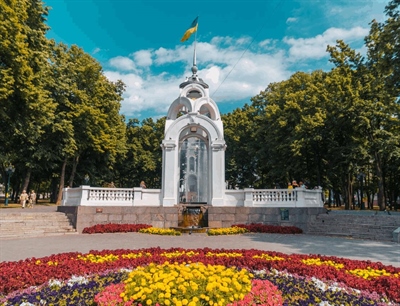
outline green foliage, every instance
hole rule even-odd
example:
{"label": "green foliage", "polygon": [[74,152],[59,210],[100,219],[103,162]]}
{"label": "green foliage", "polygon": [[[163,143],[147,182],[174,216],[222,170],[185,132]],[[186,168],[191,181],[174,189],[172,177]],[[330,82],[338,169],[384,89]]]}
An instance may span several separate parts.
{"label": "green foliage", "polygon": [[278,83],[270,84],[267,89],[252,99],[253,103],[260,111],[258,118],[255,144],[260,144],[257,154],[260,160],[262,175],[267,175],[270,188],[278,182],[282,188],[292,179],[312,181],[315,185],[320,181],[323,159],[323,152],[326,146],[323,135],[325,131],[324,123],[327,115],[323,105],[324,101],[319,90],[326,76],[320,70],[310,74],[299,72],[293,75],[289,80]]}
{"label": "green foliage", "polygon": [[126,133],[126,137],[127,153],[117,161],[116,170],[117,180],[121,187],[139,187],[141,180],[145,181],[148,188],[161,188],[162,152],[160,145],[164,136],[165,116],[155,122],[151,118],[143,120],[141,123],[136,119],[130,119],[127,124]]}
{"label": "green foliage", "polygon": [[[125,149],[125,127],[124,118],[119,113],[124,85],[120,82],[112,83],[103,74],[100,64],[81,49],[75,46],[58,45],[44,37],[48,28],[45,23],[48,10],[41,1],[13,0],[0,2],[1,17],[0,22],[0,76],[2,80],[0,87],[0,102],[2,106],[0,113],[0,119],[4,128],[1,133],[0,162],[4,164],[13,163],[17,169],[13,179],[24,179],[23,188],[27,188],[31,175],[36,178],[40,172],[40,180],[51,180],[59,174],[65,161],[73,160],[78,161],[81,154],[91,151],[91,155],[102,155],[102,160],[107,168],[111,168],[116,159],[117,154],[123,153]],[[63,180],[58,184],[63,188]],[[59,178],[63,179],[64,173]]]}
{"label": "green foliage", "polygon": [[42,7],[42,1],[13,0],[0,3],[1,18],[0,24],[0,77],[2,81],[0,85],[0,103],[2,107],[0,114],[0,120],[2,124],[2,132],[0,136],[1,143],[0,150],[1,156],[9,156],[1,162],[13,162],[18,160],[17,166],[31,168],[34,164],[34,158],[40,158],[43,152],[36,152],[35,147],[45,132],[46,128],[52,123],[55,106],[48,93],[45,89],[46,76],[48,72],[48,47],[45,35],[47,27],[44,23],[48,8]]}
{"label": "green foliage", "polygon": [[[336,66],[329,72],[315,71],[311,73],[297,72],[286,81],[270,84],[265,91],[252,98],[253,104],[224,117],[227,143],[227,176],[231,180],[244,178],[243,171],[238,171],[238,164],[245,164],[244,168],[251,169],[251,174],[262,179],[265,185],[271,187],[278,182],[281,186],[292,179],[303,180],[311,186],[321,185],[343,195],[347,209],[351,205],[353,194],[353,186],[360,171],[368,171],[368,190],[378,190],[378,199],[381,209],[385,208],[383,202],[385,173],[399,167],[400,129],[398,98],[390,88],[392,71],[390,75],[382,66],[384,52],[379,53],[374,48],[373,39],[380,37],[372,27],[370,38],[366,38],[369,56],[366,60],[342,41],[338,41],[336,46],[328,46],[327,50],[330,54],[330,61]],[[391,194],[390,198],[395,199],[400,192],[388,189],[385,194]],[[234,148],[230,148],[229,143],[233,144]],[[243,138],[244,133],[248,138]]]}
{"label": "green foliage", "polygon": [[226,159],[226,179],[230,187],[228,188],[246,188],[252,186],[256,186],[261,183],[256,173],[257,162],[258,163],[253,141],[256,128],[254,117],[256,108],[246,105],[241,109],[237,109],[232,112],[222,116],[222,118],[224,125],[224,134],[227,147],[225,159]]}

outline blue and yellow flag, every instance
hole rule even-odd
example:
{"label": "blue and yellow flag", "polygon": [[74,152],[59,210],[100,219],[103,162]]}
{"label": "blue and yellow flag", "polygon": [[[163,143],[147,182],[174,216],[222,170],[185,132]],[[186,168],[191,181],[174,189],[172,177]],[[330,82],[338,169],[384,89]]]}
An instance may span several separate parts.
{"label": "blue and yellow flag", "polygon": [[193,21],[191,25],[186,31],[181,39],[181,42],[188,40],[191,35],[192,34],[196,32],[198,27],[198,17],[196,17],[194,21]]}

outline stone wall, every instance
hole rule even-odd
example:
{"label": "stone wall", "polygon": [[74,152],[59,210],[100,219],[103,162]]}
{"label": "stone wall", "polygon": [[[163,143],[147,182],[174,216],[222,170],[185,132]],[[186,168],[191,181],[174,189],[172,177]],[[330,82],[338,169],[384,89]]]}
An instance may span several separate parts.
{"label": "stone wall", "polygon": [[260,223],[272,225],[291,226],[295,226],[300,228],[307,234],[309,221],[311,220],[315,220],[318,215],[325,212],[325,208],[268,208],[262,207],[258,208],[252,207],[209,207],[208,212],[208,226],[212,228],[225,227],[229,227],[235,224],[243,224]]}
{"label": "stone wall", "polygon": [[[181,213],[179,207],[128,207],[122,206],[118,207],[102,206],[59,206],[58,211],[63,212],[67,215],[79,234],[84,228],[98,224],[116,223],[125,224],[149,224],[155,227],[163,228],[178,227],[178,220]],[[285,216],[282,215],[282,209],[278,208],[231,207],[214,207],[210,206],[205,213],[208,223],[208,227],[212,228],[227,227],[237,224],[263,223],[273,225],[296,226],[307,232],[309,219],[315,219],[318,214],[326,210],[322,208],[284,208]],[[283,216],[288,220],[281,220]]]}
{"label": "stone wall", "polygon": [[116,206],[112,207],[108,206],[59,206],[58,211],[63,212],[68,216],[71,222],[76,229],[78,233],[82,233],[83,229],[98,224],[116,223],[119,224],[149,224],[155,227],[163,228],[176,227],[178,223],[178,217],[177,208],[173,207],[136,207]]}
{"label": "stone wall", "polygon": [[[205,206],[204,216],[208,228],[214,228],[229,227],[235,224],[243,224],[260,223],[272,225],[293,226],[301,228],[305,234],[341,236],[361,239],[382,240],[399,242],[400,236],[400,213],[394,212],[390,215],[385,212],[357,211],[334,211],[327,213],[326,208],[289,208],[221,207]],[[182,207],[163,207],[89,206],[59,206],[58,211],[63,212],[67,215],[77,232],[82,233],[83,228],[99,224],[115,223],[136,224],[149,224],[155,227],[164,228],[179,227],[180,214],[182,214]]]}

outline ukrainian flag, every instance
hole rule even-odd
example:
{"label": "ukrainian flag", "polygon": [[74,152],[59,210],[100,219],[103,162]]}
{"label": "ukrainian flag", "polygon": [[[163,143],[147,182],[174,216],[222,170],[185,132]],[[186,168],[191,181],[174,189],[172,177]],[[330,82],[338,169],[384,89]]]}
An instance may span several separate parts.
{"label": "ukrainian flag", "polygon": [[198,27],[198,17],[196,17],[194,21],[193,21],[191,25],[186,31],[181,39],[181,42],[188,40],[191,35],[192,34],[196,32]]}

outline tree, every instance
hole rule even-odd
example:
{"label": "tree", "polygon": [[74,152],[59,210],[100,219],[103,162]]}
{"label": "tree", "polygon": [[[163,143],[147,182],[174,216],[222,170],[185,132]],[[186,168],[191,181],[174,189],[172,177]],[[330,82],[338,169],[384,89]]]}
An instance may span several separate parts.
{"label": "tree", "polygon": [[45,88],[48,72],[48,45],[45,35],[48,28],[44,23],[48,10],[40,0],[11,0],[0,2],[0,9],[1,13],[0,22],[0,75],[0,103],[2,107],[0,114],[0,120],[2,124],[2,133],[0,133],[0,154],[1,164],[9,162],[14,163],[17,169],[26,169],[25,173],[20,172],[24,177],[23,189],[27,188],[32,170],[36,165],[37,160],[43,158],[43,152],[35,149],[43,136],[47,127],[52,124],[55,105]]}
{"label": "tree", "polygon": [[298,72],[293,75],[286,81],[270,84],[265,91],[252,98],[253,105],[259,109],[257,138],[255,143],[262,144],[258,152],[259,163],[265,167],[264,171],[268,171],[270,177],[274,181],[284,185],[293,179],[305,181],[309,184],[320,186],[324,175],[323,168],[326,143],[323,136],[326,116],[325,107],[319,93],[320,89],[323,85],[325,74],[320,71],[316,71],[310,74]]}
{"label": "tree", "polygon": [[[61,201],[61,191],[64,186],[66,168],[69,160],[73,160],[70,178],[70,184],[72,185],[79,160],[81,155],[90,152],[103,155],[104,166],[112,168],[117,155],[125,150],[125,130],[124,117],[119,112],[124,86],[120,81],[113,83],[106,78],[99,63],[77,46],[68,47],[62,44],[57,45],[53,43],[51,62],[53,82],[49,84],[49,89],[52,93],[52,97],[57,103],[55,123],[51,131],[48,131],[48,143],[53,144],[53,157],[61,163],[59,189],[57,203]],[[91,177],[95,176],[94,172]]]}
{"label": "tree", "polygon": [[150,118],[144,120],[140,123],[138,119],[130,119],[127,125],[126,131],[127,147],[127,152],[124,158],[120,158],[117,163],[115,174],[118,178],[117,180],[121,186],[130,187],[138,186],[142,180],[146,182],[147,187],[154,188],[161,188],[162,156],[161,143],[164,136],[165,116],[155,121]]}
{"label": "tree", "polygon": [[369,34],[366,38],[366,43],[368,50],[369,58],[374,60],[375,64],[379,66],[381,73],[387,77],[386,83],[387,88],[393,95],[399,97],[400,91],[400,0],[391,0],[385,8],[385,12],[388,17],[389,18],[382,23],[378,23],[375,19],[371,23],[371,29]]}
{"label": "tree", "polygon": [[255,150],[255,135],[256,127],[254,118],[255,114],[255,108],[246,104],[242,109],[236,109],[231,113],[221,116],[224,124],[224,135],[227,146],[225,157],[226,163],[225,175],[229,185],[232,188],[246,188],[250,187],[261,186],[265,184],[258,174],[257,169],[258,162]]}
{"label": "tree", "polygon": [[371,79],[369,88],[373,88],[376,105],[375,114],[376,120],[372,121],[375,125],[374,133],[369,133],[369,137],[373,143],[372,152],[379,186],[378,201],[381,209],[385,208],[384,198],[385,194],[384,189],[386,185],[392,187],[387,190],[386,195],[392,202],[396,200],[399,193],[399,189],[395,182],[399,181],[400,177],[389,173],[400,173],[400,124],[399,120],[400,116],[400,107],[399,103],[400,87],[400,0],[391,0],[385,9],[385,13],[388,15],[388,19],[383,23],[379,23],[374,20],[371,23],[371,29],[369,34],[365,39],[368,52],[368,59],[366,64],[373,77]]}

